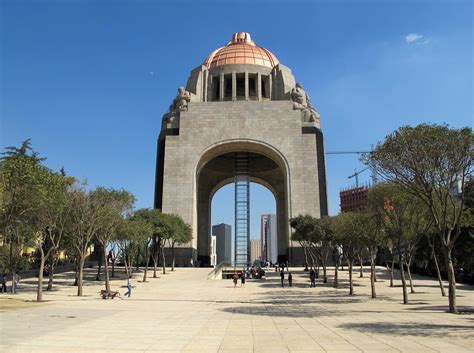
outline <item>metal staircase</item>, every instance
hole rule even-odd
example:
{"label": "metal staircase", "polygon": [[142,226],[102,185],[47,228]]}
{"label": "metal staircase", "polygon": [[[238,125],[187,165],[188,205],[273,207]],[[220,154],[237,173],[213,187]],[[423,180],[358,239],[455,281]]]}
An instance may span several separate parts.
{"label": "metal staircase", "polygon": [[250,190],[249,167],[249,158],[248,153],[237,153],[235,157],[235,175],[234,179],[235,185],[235,249],[234,265],[237,266],[246,265],[250,260]]}

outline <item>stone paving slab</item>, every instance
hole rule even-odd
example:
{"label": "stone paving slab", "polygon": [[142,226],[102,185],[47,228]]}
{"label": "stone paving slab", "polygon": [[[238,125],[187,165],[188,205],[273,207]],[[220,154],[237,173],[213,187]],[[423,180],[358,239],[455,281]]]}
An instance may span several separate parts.
{"label": "stone paving slab", "polygon": [[[0,352],[168,352],[240,352],[273,352],[474,352],[474,286],[458,285],[458,307],[468,312],[464,315],[446,314],[447,298],[441,297],[435,280],[415,275],[415,294],[410,294],[408,306],[401,304],[401,288],[397,278],[395,287],[389,288],[384,268],[378,268],[377,299],[370,299],[370,285],[367,268],[364,278],[355,278],[355,296],[348,296],[347,271],[340,272],[341,287],[333,289],[331,283],[324,284],[319,281],[316,288],[310,288],[306,273],[293,268],[294,286],[281,288],[278,275],[270,272],[268,279],[259,281],[248,280],[245,288],[233,288],[231,281],[205,279],[210,269],[179,268],[174,272],[150,279],[147,283],[140,282],[141,272],[134,275],[132,299],[101,300],[98,294],[104,284],[92,280],[94,276],[93,269],[87,270],[84,297],[76,297],[71,274],[60,274],[54,291],[44,293],[45,303],[35,303],[34,280],[22,281],[19,295],[0,294],[0,321],[1,335]],[[112,288],[125,292],[126,279],[119,268],[120,277],[112,280]]]}

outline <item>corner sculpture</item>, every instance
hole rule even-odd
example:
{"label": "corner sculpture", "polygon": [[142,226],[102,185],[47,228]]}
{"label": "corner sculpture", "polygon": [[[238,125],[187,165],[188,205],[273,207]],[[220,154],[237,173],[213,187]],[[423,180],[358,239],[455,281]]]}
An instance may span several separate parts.
{"label": "corner sculpture", "polygon": [[181,111],[188,111],[188,104],[191,100],[191,94],[188,90],[187,92],[184,87],[180,86],[178,89],[178,95],[174,98],[172,103],[169,108],[169,110],[163,117],[163,125],[167,128],[174,128],[179,126],[179,116]]}
{"label": "corner sculpture", "polygon": [[320,114],[312,104],[310,100],[309,96],[300,83],[296,83],[295,88],[291,89],[290,97],[293,102],[293,110],[301,110],[302,114],[302,122],[312,122],[319,121],[320,117]]}

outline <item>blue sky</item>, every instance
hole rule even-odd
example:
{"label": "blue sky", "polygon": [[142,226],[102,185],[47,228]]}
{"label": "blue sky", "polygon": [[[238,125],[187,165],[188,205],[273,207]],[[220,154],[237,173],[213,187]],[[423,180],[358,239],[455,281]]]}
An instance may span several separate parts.
{"label": "blue sky", "polygon": [[[273,52],[281,62],[292,69],[297,80],[302,83],[321,113],[327,151],[366,150],[400,125],[425,122],[448,123],[455,128],[473,124],[473,6],[471,1],[273,1],[102,1],[72,0],[40,1],[3,0],[1,4],[2,25],[1,56],[1,146],[16,145],[30,137],[35,148],[48,158],[47,165],[56,170],[63,166],[70,175],[88,179],[90,186],[122,187],[136,194],[138,207],[152,207],[155,164],[156,139],[159,133],[161,117],[176,93],[177,87],[185,84],[190,71],[201,63],[212,50],[226,43],[235,31],[248,31],[257,43]],[[330,212],[335,215],[339,209],[338,191],[354,182],[346,177],[363,167],[355,155],[341,156],[327,156],[327,166]],[[259,214],[275,210],[274,200],[269,192],[255,185],[252,190],[252,236],[258,235]],[[226,187],[215,196],[213,222],[232,222],[232,187]],[[369,181],[369,172],[361,174],[361,182]]]}

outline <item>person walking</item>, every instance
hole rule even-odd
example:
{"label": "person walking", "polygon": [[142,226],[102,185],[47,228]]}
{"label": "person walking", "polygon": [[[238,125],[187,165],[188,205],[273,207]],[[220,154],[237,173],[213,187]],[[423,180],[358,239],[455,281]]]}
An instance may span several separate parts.
{"label": "person walking", "polygon": [[241,287],[245,287],[245,282],[246,280],[244,272],[242,270],[241,277]]}
{"label": "person walking", "polygon": [[315,284],[316,278],[316,274],[314,270],[315,269],[311,269],[310,274],[310,287],[316,287],[316,282]]}
{"label": "person walking", "polygon": [[288,274],[288,279],[289,287],[292,287],[292,275],[290,271]]}
{"label": "person walking", "polygon": [[234,274],[232,278],[233,278],[234,288],[236,288],[237,282],[238,280],[238,276],[237,272],[234,272]]}
{"label": "person walking", "polygon": [[19,286],[20,278],[18,272],[14,272],[12,276],[12,293],[16,293]]}
{"label": "person walking", "polygon": [[284,276],[285,278],[283,267],[280,272],[281,283],[281,287],[284,287]]}
{"label": "person walking", "polygon": [[1,286],[2,284],[1,288],[0,293],[5,293],[7,292],[6,279],[6,275],[4,271],[1,276]]}
{"label": "person walking", "polygon": [[131,276],[128,276],[127,281],[127,287],[128,291],[124,294],[124,296],[128,296],[130,299],[131,295],[132,285],[131,280]]}

